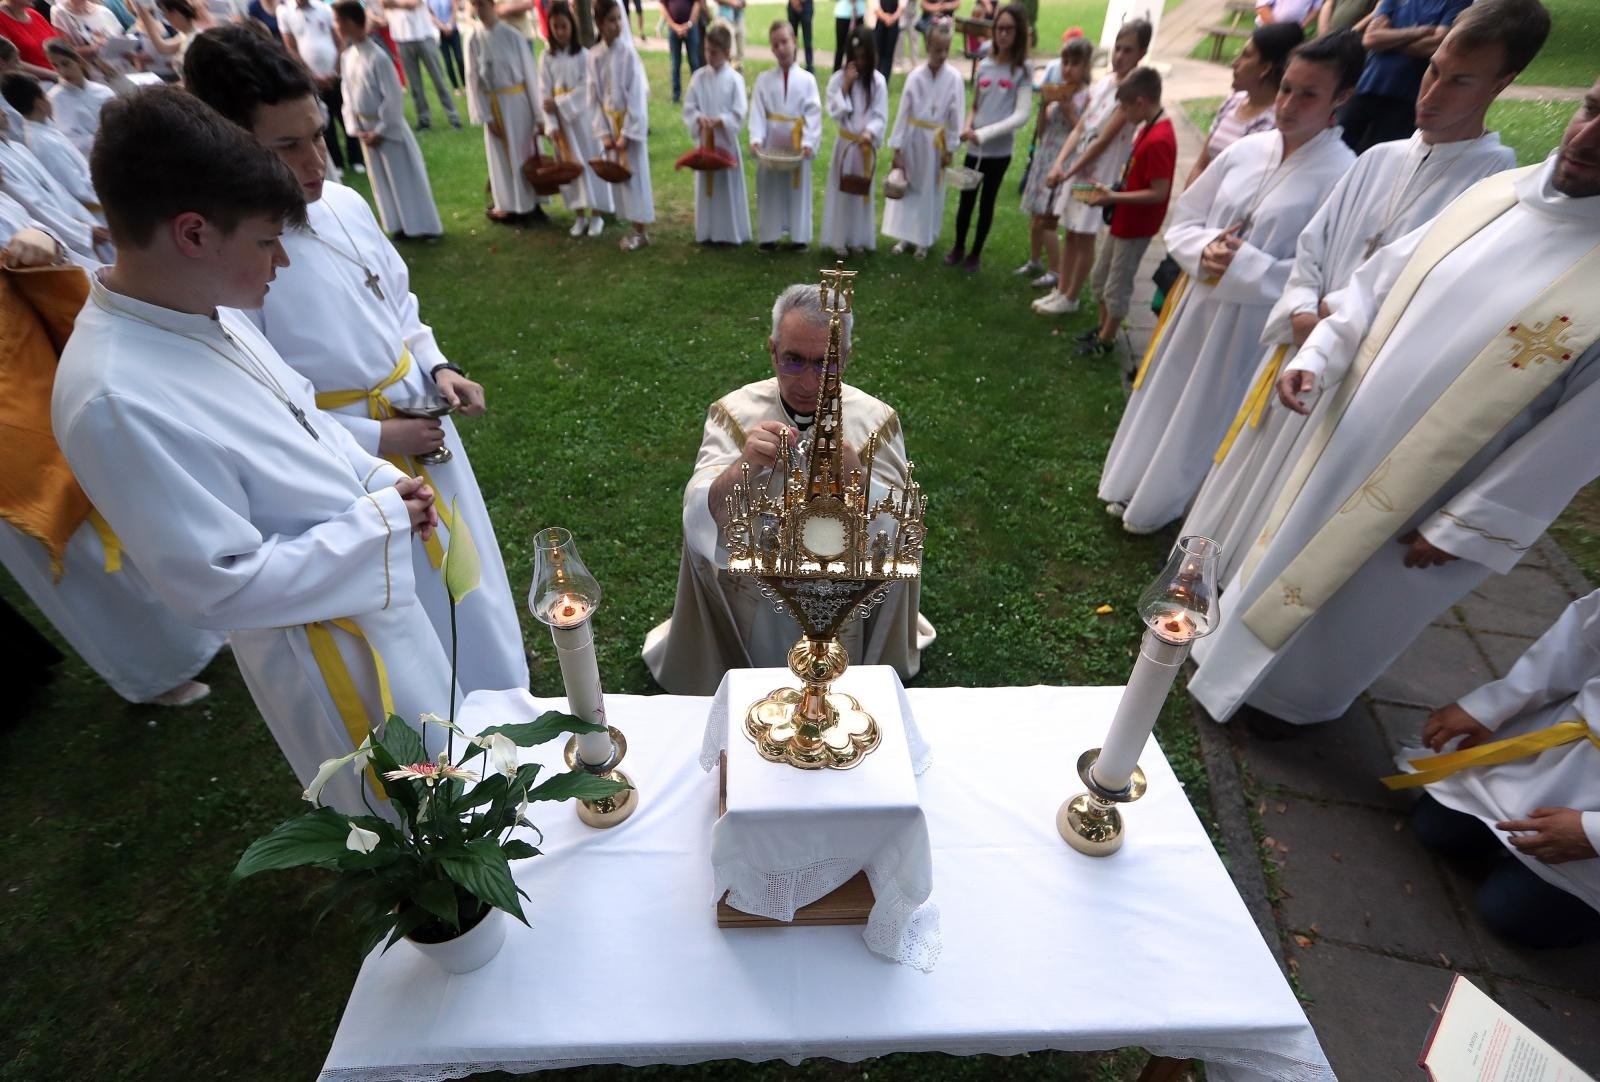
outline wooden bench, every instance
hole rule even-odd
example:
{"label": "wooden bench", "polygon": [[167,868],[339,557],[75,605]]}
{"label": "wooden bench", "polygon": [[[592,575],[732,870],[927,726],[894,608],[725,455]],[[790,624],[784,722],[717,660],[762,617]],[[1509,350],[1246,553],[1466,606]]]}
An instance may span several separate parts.
{"label": "wooden bench", "polygon": [[1220,62],[1223,45],[1228,39],[1247,39],[1253,34],[1254,26],[1218,25],[1212,25],[1205,28],[1207,39],[1211,45],[1211,52],[1210,59],[1214,62]]}

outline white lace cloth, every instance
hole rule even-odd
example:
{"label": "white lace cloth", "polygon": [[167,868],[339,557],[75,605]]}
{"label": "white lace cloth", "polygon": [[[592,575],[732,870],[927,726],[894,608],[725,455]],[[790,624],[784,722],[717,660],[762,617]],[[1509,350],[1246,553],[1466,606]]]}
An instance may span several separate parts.
{"label": "white lace cloth", "polygon": [[[1128,843],[1113,857],[1093,861],[1066,848],[1053,827],[1058,804],[1081,788],[1072,768],[1083,748],[1101,743],[1120,692],[1118,688],[913,689],[906,693],[922,728],[941,749],[940,767],[916,779],[932,842],[943,950],[931,973],[889,963],[863,949],[857,927],[719,930],[712,913],[711,824],[717,813],[717,778],[700,770],[696,754],[709,698],[610,696],[607,717],[629,736],[626,770],[639,788],[640,809],[626,824],[606,832],[585,828],[566,805],[534,805],[545,855],[513,864],[531,927],[509,922],[503,950],[480,971],[445,975],[405,942],[365,960],[321,1075],[326,1082],[436,1082],[494,1069],[515,1073],[592,1064],[682,1064],[732,1058],[753,1062],[827,1057],[849,1062],[906,1050],[996,1054],[1141,1046],[1156,1054],[1203,1059],[1212,1082],[1332,1082],[1332,1073],[1298,1002],[1282,977],[1159,749],[1153,743],[1140,759],[1151,788],[1125,811]],[[463,710],[465,728],[525,720],[564,702],[522,698],[526,709]],[[561,744],[552,741],[532,756],[558,770]],[[1026,747],[1025,762],[984,749]]]}
{"label": "white lace cloth", "polygon": [[928,900],[932,887],[931,847],[914,777],[928,766],[932,755],[916,727],[898,675],[888,666],[856,666],[846,671],[834,690],[855,696],[878,723],[882,743],[860,763],[847,771],[804,771],[763,760],[742,730],[746,708],[776,688],[794,685],[795,678],[784,668],[729,671],[711,702],[700,761],[703,770],[714,770],[724,750],[728,755],[727,811],[712,828],[714,894],[742,912],[788,922],[796,910],[825,896],[864,870],[876,897],[862,936],[870,951],[927,972],[936,963],[939,951],[938,908]]}

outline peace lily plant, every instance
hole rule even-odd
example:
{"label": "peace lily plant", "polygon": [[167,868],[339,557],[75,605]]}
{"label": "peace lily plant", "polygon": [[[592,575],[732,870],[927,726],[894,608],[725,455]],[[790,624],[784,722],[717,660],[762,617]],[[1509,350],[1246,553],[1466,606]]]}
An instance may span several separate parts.
{"label": "peace lily plant", "polygon": [[[517,749],[540,745],[566,733],[602,732],[605,728],[553,710],[528,723],[492,726],[469,739],[456,724],[454,693],[448,719],[423,713],[419,731],[393,714],[350,754],[324,762],[303,797],[313,806],[249,845],[231,875],[235,881],[263,871],[313,865],[336,874],[323,913],[345,903],[354,906],[364,930],[363,954],[383,940],[385,951],[403,936],[422,943],[440,943],[465,934],[498,908],[527,924],[509,862],[540,854],[535,844],[510,836],[517,826],[531,827],[526,811],[533,802],[608,798],[627,786],[579,771],[558,773],[539,782],[540,764],[519,764]],[[465,520],[455,514],[442,574],[450,598],[452,689],[456,664],[455,607],[480,584],[480,562]],[[370,815],[348,815],[320,803],[323,789],[339,770],[367,775],[362,791]],[[432,760],[424,748],[429,724],[445,728],[447,750]],[[458,736],[464,749],[458,762],[454,752]],[[385,803],[392,814],[379,813]]]}

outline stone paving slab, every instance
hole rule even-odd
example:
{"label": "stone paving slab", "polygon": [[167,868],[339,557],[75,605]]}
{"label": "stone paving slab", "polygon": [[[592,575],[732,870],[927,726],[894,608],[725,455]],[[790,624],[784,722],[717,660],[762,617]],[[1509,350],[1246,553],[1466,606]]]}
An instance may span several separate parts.
{"label": "stone paving slab", "polygon": [[1496,678],[1503,677],[1535,641],[1532,637],[1510,636],[1491,632],[1479,631],[1473,637],[1486,659],[1489,668]]}
{"label": "stone paving slab", "polygon": [[1464,628],[1449,628],[1429,626],[1418,638],[1371,687],[1370,696],[1383,700],[1433,708],[1450,703],[1494,677]]}
{"label": "stone paving slab", "polygon": [[1407,829],[1394,829],[1405,820],[1400,813],[1340,805],[1317,804],[1300,798],[1269,800],[1262,826],[1267,835],[1288,849],[1278,851],[1278,880],[1285,893],[1279,909],[1282,926],[1295,933],[1312,933],[1348,944],[1439,964],[1481,965],[1476,946],[1456,919],[1453,898],[1429,855]]}
{"label": "stone paving slab", "polygon": [[[1421,734],[1430,710],[1414,706],[1375,701],[1370,704],[1378,722],[1387,739],[1391,753],[1397,752],[1402,748],[1420,746]],[[1392,759],[1389,764],[1390,769],[1394,766]]]}
{"label": "stone paving slab", "polygon": [[[1358,701],[1339,722],[1313,727],[1304,737],[1273,743],[1252,743],[1249,748],[1249,766],[1256,781],[1268,790],[1280,790],[1287,794],[1391,809],[1407,807],[1407,800],[1383,787],[1376,779],[1394,772],[1393,756],[1369,704]],[[1239,742],[1249,741],[1241,727],[1230,726]]]}
{"label": "stone paving slab", "polygon": [[1293,948],[1291,956],[1298,966],[1302,987],[1311,1000],[1306,1011],[1338,1078],[1346,1082],[1414,1082],[1423,1076],[1415,1064],[1432,1024],[1435,1009],[1443,1004],[1454,974],[1447,968],[1416,963],[1330,943],[1318,943],[1309,949]]}
{"label": "stone paving slab", "polygon": [[1503,576],[1492,576],[1455,607],[1465,622],[1476,629],[1532,637],[1540,636],[1549,626],[1552,612],[1558,613],[1572,600],[1568,590],[1545,568],[1519,565]]}

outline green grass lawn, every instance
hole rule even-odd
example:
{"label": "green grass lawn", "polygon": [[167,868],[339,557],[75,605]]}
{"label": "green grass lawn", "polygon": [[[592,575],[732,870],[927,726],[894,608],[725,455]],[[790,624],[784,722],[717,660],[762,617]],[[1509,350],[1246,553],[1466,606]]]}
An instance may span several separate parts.
{"label": "green grass lawn", "polygon": [[[1552,32],[1541,52],[1519,77],[1520,84],[1532,86],[1589,87],[1600,73],[1600,64],[1596,60],[1600,44],[1600,6],[1592,0],[1542,0],[1552,16]],[[1242,47],[1243,39],[1231,38],[1224,41],[1221,53],[1221,63],[1231,63]],[[1194,59],[1211,60],[1212,43],[1203,36],[1189,53]],[[1241,25],[1248,25],[1248,20],[1241,20]]]}
{"label": "green grass lawn", "polygon": [[[311,926],[312,875],[279,875],[230,886],[226,876],[246,843],[300,807],[298,788],[225,654],[206,673],[216,692],[204,706],[175,712],[123,704],[74,658],[30,712],[9,715],[0,742],[15,783],[0,792],[0,1030],[8,1035],[0,1076],[6,1080],[307,1079],[320,1067],[359,963],[354,931],[337,918]],[[660,217],[652,248],[623,255],[613,227],[599,240],[568,239],[561,209],[555,226],[520,230],[490,225],[481,215],[484,168],[481,134],[437,129],[421,138],[448,233],[439,243],[404,247],[423,310],[448,354],[488,387],[490,415],[462,424],[520,602],[531,578],[530,536],[546,525],[572,528],[607,597],[595,623],[604,683],[615,694],[655,690],[637,653],[646,629],[669,614],[678,564],[681,487],[688,475],[708,402],[769,370],[764,345],[771,299],[786,283],[815,280],[820,256],[694,247],[689,175],[670,168],[690,140],[666,98],[665,56],[652,55],[652,165]],[[858,261],[857,345],[850,379],[899,408],[930,504],[924,610],[941,634],[924,659],[923,685],[1106,684],[1124,681],[1140,634],[1132,606],[1172,539],[1126,537],[1095,501],[1096,478],[1123,401],[1113,361],[1076,359],[1065,346],[1089,317],[1052,324],[1029,313],[1030,288],[1009,273],[1025,257],[1025,221],[1015,206],[1020,160],[1013,169],[979,276],[879,253]],[[967,1079],[1125,1079],[1141,1056],[1042,1055],[1006,1061],[909,1055],[852,1067],[719,1065],[648,1072],[675,1079]],[[1189,728],[1172,704],[1161,737],[1205,819],[1208,799]],[[547,630],[523,614],[536,694],[558,695],[561,684]],[[1079,784],[1065,772],[1029,781],[1073,792]],[[616,1078],[614,1068],[566,1072],[570,1079]],[[0,591],[19,604],[17,587],[0,575]]]}

